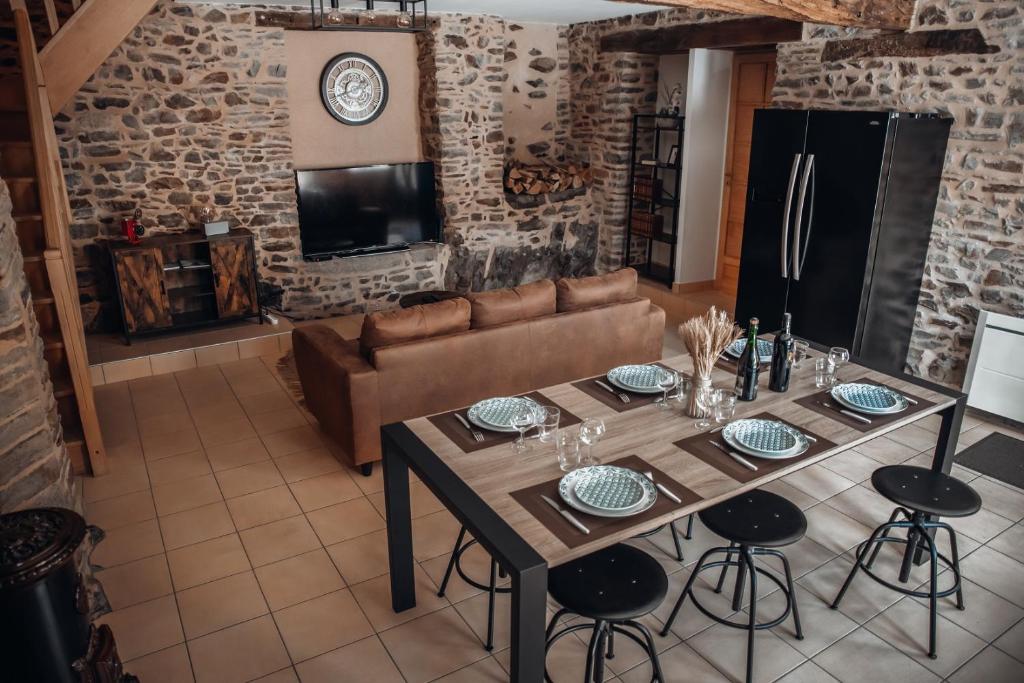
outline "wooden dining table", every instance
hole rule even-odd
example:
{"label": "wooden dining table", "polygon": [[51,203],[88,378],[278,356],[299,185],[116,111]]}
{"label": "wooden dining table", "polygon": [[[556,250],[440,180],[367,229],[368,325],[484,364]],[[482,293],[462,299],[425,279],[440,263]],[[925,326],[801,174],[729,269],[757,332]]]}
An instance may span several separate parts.
{"label": "wooden dining table", "polygon": [[[570,381],[536,391],[565,415],[603,419],[607,429],[594,454],[605,464],[628,458],[657,472],[658,480],[682,499],[684,504],[667,504],[667,497],[652,512],[602,527],[603,520],[573,510],[577,520],[595,527],[590,535],[581,533],[545,505],[530,504],[532,492],[554,486],[561,473],[553,445],[536,442],[527,453],[515,453],[508,442],[471,447],[435,415],[382,426],[383,468],[392,605],[396,613],[415,607],[413,540],[409,491],[410,468],[511,577],[510,681],[535,683],[544,680],[547,577],[548,569],[649,531],[841,453],[888,432],[934,414],[942,416],[931,468],[949,473],[967,400],[963,394],[920,378],[883,372],[854,358],[840,369],[840,381],[879,382],[916,400],[905,413],[861,425],[839,412],[837,404],[815,399],[823,390],[815,386],[814,359],[825,351],[813,344],[811,356],[794,369],[788,393],[769,392],[764,371],[755,402],[737,402],[735,418],[769,414],[817,437],[821,445],[810,456],[780,462],[749,458],[760,466],[757,472],[740,468],[722,452],[720,462],[684,445],[701,443],[701,439],[687,439],[701,433],[680,405],[667,412],[637,396],[636,406],[619,405],[582,382]],[[691,360],[686,354],[664,359],[661,364],[682,372],[691,372]],[[724,363],[711,376],[716,386],[731,387],[734,375]]]}

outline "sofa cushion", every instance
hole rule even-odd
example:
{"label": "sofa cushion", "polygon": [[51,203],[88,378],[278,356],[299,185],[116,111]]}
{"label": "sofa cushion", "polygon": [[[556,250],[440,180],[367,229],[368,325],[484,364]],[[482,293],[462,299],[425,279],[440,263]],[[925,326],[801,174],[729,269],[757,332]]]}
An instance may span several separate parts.
{"label": "sofa cushion", "polygon": [[471,319],[472,328],[484,328],[556,313],[556,288],[551,280],[546,279],[512,288],[473,293],[468,295],[472,310]]}
{"label": "sofa cushion", "polygon": [[613,303],[630,301],[636,298],[638,277],[637,271],[631,268],[624,269],[604,275],[579,278],[563,278],[556,283],[557,295],[557,312],[573,311]]}
{"label": "sofa cushion", "polygon": [[457,298],[435,303],[415,306],[405,309],[390,310],[368,314],[364,319],[360,336],[360,349],[364,356],[368,357],[374,348],[470,330],[471,308],[469,302],[463,298]]}

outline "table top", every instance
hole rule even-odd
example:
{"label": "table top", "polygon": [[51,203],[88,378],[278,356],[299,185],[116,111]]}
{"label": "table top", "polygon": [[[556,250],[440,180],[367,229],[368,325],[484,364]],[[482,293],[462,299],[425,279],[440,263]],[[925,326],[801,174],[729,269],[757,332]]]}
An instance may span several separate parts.
{"label": "table top", "polygon": [[[841,367],[841,381],[873,380],[935,403],[927,408],[862,432],[794,402],[798,399],[819,392],[814,383],[814,359],[823,355],[816,351],[793,371],[789,392],[779,394],[767,389],[767,371],[763,371],[757,400],[750,402],[737,401],[736,419],[768,411],[782,419],[836,443],[836,447],[744,483],[740,482],[674,445],[676,441],[699,433],[695,419],[686,415],[681,405],[669,413],[652,404],[619,413],[567,382],[538,390],[554,403],[583,418],[602,418],[607,429],[594,454],[604,462],[635,453],[704,499],[698,502],[574,548],[569,548],[509,494],[560,476],[554,445],[535,442],[532,451],[519,455],[505,443],[467,454],[424,416],[403,423],[552,567],[626,539],[779,478],[956,404],[956,394],[869,369],[852,362]],[[662,360],[663,364],[683,372],[692,373],[692,362],[687,354]],[[717,387],[732,387],[734,373],[716,367],[711,378]]]}

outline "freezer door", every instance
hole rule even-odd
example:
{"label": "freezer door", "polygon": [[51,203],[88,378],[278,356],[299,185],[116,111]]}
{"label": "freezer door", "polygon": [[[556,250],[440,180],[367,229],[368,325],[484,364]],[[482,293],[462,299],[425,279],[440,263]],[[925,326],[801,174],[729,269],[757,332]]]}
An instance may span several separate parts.
{"label": "freezer door", "polygon": [[796,184],[801,170],[808,117],[808,111],[762,109],[755,112],[753,130],[736,307],[736,320],[743,325],[752,317],[759,317],[763,330],[774,330],[780,328],[789,276],[792,214],[796,204]]}
{"label": "freezer door", "polygon": [[869,265],[873,257],[873,238],[881,207],[880,186],[886,164],[889,139],[889,114],[884,112],[812,111],[809,116],[805,168],[801,173],[798,198],[803,194],[803,203],[795,212],[793,241],[797,250],[792,261],[787,310],[793,314],[793,334],[830,346],[843,346],[856,353],[855,342],[868,287]]}

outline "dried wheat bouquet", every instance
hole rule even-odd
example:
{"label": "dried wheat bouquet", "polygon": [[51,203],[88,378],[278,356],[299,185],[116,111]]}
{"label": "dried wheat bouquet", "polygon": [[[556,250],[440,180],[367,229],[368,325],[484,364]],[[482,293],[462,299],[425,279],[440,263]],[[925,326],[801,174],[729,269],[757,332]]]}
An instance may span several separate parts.
{"label": "dried wheat bouquet", "polygon": [[713,367],[718,358],[732,342],[739,338],[741,332],[724,311],[719,311],[713,306],[703,315],[693,317],[681,324],[677,330],[692,359],[695,377],[709,378]]}

